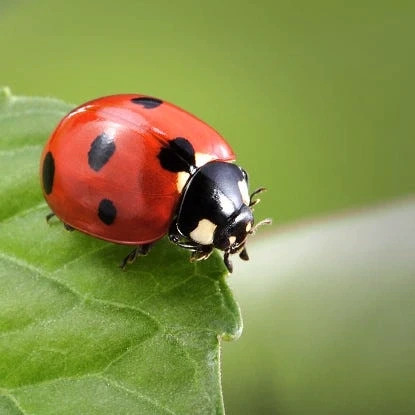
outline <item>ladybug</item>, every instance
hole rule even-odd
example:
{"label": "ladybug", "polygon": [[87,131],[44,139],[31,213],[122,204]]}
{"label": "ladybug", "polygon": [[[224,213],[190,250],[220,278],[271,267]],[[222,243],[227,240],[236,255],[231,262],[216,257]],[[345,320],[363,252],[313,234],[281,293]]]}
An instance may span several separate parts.
{"label": "ladybug", "polygon": [[122,94],[95,99],[76,108],[61,120],[46,144],[41,157],[40,173],[44,197],[52,211],[47,220],[56,214],[68,230],[78,230],[94,237],[120,244],[136,246],[122,262],[122,268],[135,260],[137,256],[146,254],[152,244],[167,233],[172,242],[192,252],[191,262],[208,258],[214,247],[224,251],[224,262],[228,270],[233,272],[229,256],[236,253],[244,260],[249,260],[245,246],[246,238],[260,225],[271,221],[267,219],[254,226],[252,207],[260,200],[253,197],[265,188],[260,188],[248,195],[248,174],[233,162],[236,158],[229,145],[215,130],[191,114],[172,104],[153,97],[133,94]]}

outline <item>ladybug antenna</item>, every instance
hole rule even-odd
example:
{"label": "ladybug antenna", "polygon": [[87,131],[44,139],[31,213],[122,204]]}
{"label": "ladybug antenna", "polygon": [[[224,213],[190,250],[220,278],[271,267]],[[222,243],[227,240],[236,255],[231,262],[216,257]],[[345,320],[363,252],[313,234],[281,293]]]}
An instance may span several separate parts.
{"label": "ladybug antenna", "polygon": [[261,199],[257,199],[253,200],[253,197],[262,192],[266,191],[267,189],[265,187],[261,187],[257,189],[250,195],[250,202],[249,207],[252,207],[259,203]]}

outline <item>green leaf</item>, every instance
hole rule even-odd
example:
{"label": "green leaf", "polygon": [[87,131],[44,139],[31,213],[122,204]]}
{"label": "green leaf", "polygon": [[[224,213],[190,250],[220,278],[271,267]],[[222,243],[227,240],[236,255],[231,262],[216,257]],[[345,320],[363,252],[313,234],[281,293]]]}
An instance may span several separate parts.
{"label": "green leaf", "polygon": [[223,413],[223,406],[219,370],[219,340],[237,338],[241,331],[241,319],[238,308],[225,281],[225,269],[219,256],[215,254],[210,260],[194,264],[190,264],[188,253],[163,239],[146,258],[141,258],[124,272],[117,267],[130,248],[100,241],[77,232],[68,233],[56,219],[46,224],[45,215],[49,212],[41,194],[38,176],[38,164],[42,147],[56,123],[73,107],[54,99],[15,97],[5,88],[0,91],[0,394],[0,414],[122,414]]}

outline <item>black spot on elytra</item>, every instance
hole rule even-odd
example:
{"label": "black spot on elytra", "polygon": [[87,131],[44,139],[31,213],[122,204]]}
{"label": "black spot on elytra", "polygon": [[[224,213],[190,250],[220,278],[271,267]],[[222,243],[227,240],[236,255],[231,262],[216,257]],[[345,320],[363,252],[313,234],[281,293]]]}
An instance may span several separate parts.
{"label": "black spot on elytra", "polygon": [[162,167],[167,170],[172,172],[176,172],[185,171],[190,172],[191,167],[195,165],[195,152],[193,147],[191,143],[185,138],[181,137],[177,137],[176,139],[170,140],[166,146],[162,147],[158,155],[159,160]]}
{"label": "black spot on elytra", "polygon": [[98,171],[106,164],[114,153],[115,149],[114,137],[106,133],[102,133],[95,138],[88,153],[88,161],[89,165],[93,170]]}
{"label": "black spot on elytra", "polygon": [[185,138],[181,137],[177,137],[174,139],[169,141],[167,145],[162,148],[157,156],[163,169],[176,173],[180,171],[186,171],[190,173],[191,167],[195,165],[195,151],[190,141]]}
{"label": "black spot on elytra", "polygon": [[55,169],[55,165],[53,156],[51,152],[49,151],[46,155],[43,162],[42,173],[42,178],[43,186],[45,193],[49,195],[52,192],[54,179]]}
{"label": "black spot on elytra", "polygon": [[135,98],[132,98],[131,101],[135,104],[141,105],[142,106],[146,109],[151,109],[155,108],[159,106],[163,103],[163,101],[159,99],[151,97],[139,97]]}
{"label": "black spot on elytra", "polygon": [[98,215],[101,220],[101,221],[107,225],[111,225],[114,221],[116,217],[117,211],[112,201],[108,199],[102,199],[99,205],[98,210]]}

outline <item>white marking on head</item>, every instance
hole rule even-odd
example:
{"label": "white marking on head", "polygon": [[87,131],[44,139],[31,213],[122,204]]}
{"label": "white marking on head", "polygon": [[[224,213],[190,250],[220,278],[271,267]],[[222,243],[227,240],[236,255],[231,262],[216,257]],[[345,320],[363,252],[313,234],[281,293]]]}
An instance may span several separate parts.
{"label": "white marking on head", "polygon": [[252,223],[250,222],[248,222],[246,226],[246,230],[247,234],[251,229],[252,227]]}
{"label": "white marking on head", "polygon": [[209,245],[213,243],[214,233],[217,225],[213,223],[207,219],[201,219],[198,224],[196,228],[191,232],[190,231],[190,236],[194,241],[199,243],[203,245]]}
{"label": "white marking on head", "polygon": [[189,173],[182,171],[183,172],[179,172],[177,176],[177,180],[176,184],[178,192],[181,193],[183,188],[187,182],[190,176]]}
{"label": "white marking on head", "polygon": [[249,206],[250,202],[250,198],[247,184],[245,180],[242,180],[238,182],[238,186],[241,193],[242,199],[245,205]]}
{"label": "white marking on head", "polygon": [[197,167],[200,167],[209,162],[213,160],[214,158],[212,155],[203,153],[196,152],[195,155],[195,163]]}
{"label": "white marking on head", "polygon": [[236,236],[231,236],[230,238],[229,236],[229,242],[231,246],[234,242],[235,244],[236,238]]}

